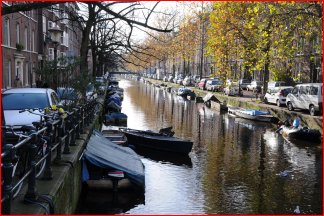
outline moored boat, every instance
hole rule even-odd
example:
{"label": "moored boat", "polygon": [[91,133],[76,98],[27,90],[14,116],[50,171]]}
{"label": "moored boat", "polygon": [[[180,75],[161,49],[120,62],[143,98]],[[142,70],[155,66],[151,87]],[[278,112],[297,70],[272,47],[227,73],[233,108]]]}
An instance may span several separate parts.
{"label": "moored boat", "polygon": [[82,181],[95,180],[112,179],[116,180],[116,177],[111,174],[117,171],[123,173],[123,178],[127,178],[131,182],[136,185],[142,188],[145,188],[145,178],[144,165],[137,154],[130,148],[128,147],[119,146],[104,137],[101,133],[94,131],[89,140],[83,155],[82,176]]}
{"label": "moored boat", "polygon": [[172,152],[182,154],[187,154],[191,151],[193,143],[193,142],[189,140],[185,140],[170,136],[174,134],[172,132],[171,134],[165,133],[158,133],[150,131],[145,131],[126,128],[121,129],[125,134],[128,140],[129,145],[133,145],[137,148],[146,148],[164,151],[168,152]]}
{"label": "moored boat", "polygon": [[288,126],[282,125],[278,131],[285,137],[286,137],[290,140],[301,140],[308,141],[314,143],[320,143],[322,135],[321,135],[320,131],[315,129],[311,129],[307,127],[298,127]]}
{"label": "moored boat", "polygon": [[249,109],[245,109],[232,107],[228,107],[228,113],[236,116],[239,117],[251,120],[266,122],[274,122],[277,120],[269,113],[271,112],[266,112],[257,110]]}
{"label": "moored boat", "polygon": [[185,97],[189,96],[194,97],[195,94],[191,89],[183,87],[180,87],[177,91],[177,95],[184,97]]}
{"label": "moored boat", "polygon": [[107,125],[123,126],[127,126],[127,122],[128,116],[126,114],[118,112],[113,112],[105,115],[104,124]]}
{"label": "moored boat", "polygon": [[222,102],[216,98],[216,96],[211,93],[208,93],[203,99],[203,100],[205,104],[208,108],[211,108],[219,112],[224,112],[228,111],[228,107],[227,107],[226,103]]}
{"label": "moored boat", "polygon": [[107,126],[103,125],[101,131],[101,132],[105,138],[109,139],[112,142],[116,144],[124,146],[128,146],[127,138],[124,133],[119,130],[119,127],[115,126]]}

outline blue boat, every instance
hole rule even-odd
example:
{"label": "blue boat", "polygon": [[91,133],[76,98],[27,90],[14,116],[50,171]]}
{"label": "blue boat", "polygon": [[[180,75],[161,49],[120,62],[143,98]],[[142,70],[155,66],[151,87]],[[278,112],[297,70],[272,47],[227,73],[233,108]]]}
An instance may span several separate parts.
{"label": "blue boat", "polygon": [[117,145],[112,142],[104,137],[100,132],[94,131],[90,138],[83,155],[82,176],[82,181],[94,180],[111,179],[111,172],[120,171],[124,173],[125,178],[127,178],[133,183],[141,188],[145,188],[145,178],[144,165],[137,154],[130,148]]}
{"label": "blue boat", "polygon": [[187,97],[188,95],[192,96],[196,95],[195,94],[190,88],[180,87],[177,92],[177,95],[184,97]]}
{"label": "blue boat", "polygon": [[114,113],[109,113],[105,115],[105,117],[104,121],[105,125],[109,125],[122,126],[127,126],[127,120],[128,116],[126,114],[117,112],[112,112]]}

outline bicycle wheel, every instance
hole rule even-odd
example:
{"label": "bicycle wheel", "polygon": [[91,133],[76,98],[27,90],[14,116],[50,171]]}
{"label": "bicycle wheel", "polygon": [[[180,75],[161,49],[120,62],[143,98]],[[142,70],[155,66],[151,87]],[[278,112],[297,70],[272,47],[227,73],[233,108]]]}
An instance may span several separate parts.
{"label": "bicycle wheel", "polygon": [[15,164],[14,164],[12,176],[12,183],[13,187],[17,186],[16,187],[12,192],[13,193],[12,195],[13,199],[17,197],[23,186],[24,182],[21,182],[18,186],[17,184],[21,179],[23,177],[26,170],[25,167],[26,167],[26,163],[24,163],[25,159],[24,161],[25,156],[23,155],[19,155],[18,157],[17,155],[17,160]]}
{"label": "bicycle wheel", "polygon": [[[40,143],[38,147],[36,158],[35,159],[37,163],[46,153],[47,145],[47,143],[46,142],[42,142],[44,143]],[[46,163],[46,159],[44,159],[40,164],[36,166],[36,178],[39,178],[41,174],[42,174],[45,169]]]}

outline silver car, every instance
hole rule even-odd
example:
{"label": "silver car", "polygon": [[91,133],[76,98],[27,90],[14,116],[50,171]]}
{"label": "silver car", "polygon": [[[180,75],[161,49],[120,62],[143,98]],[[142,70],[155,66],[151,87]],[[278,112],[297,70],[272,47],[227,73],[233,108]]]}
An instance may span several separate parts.
{"label": "silver car", "polygon": [[34,111],[35,114],[26,111],[24,112],[18,112],[25,109],[31,109],[36,108],[43,109],[50,106],[59,104],[59,100],[57,95],[55,91],[51,89],[47,88],[14,88],[12,89],[6,90],[2,92],[2,99],[4,116],[5,124],[13,126],[32,125],[32,122],[37,122],[41,120],[40,114],[41,113],[37,110]]}

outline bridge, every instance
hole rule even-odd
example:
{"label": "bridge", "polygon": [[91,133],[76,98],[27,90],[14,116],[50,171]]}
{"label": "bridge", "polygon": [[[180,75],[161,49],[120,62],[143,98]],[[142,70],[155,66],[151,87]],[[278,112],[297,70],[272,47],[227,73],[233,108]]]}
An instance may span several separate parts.
{"label": "bridge", "polygon": [[116,74],[130,74],[134,75],[138,74],[139,76],[139,73],[132,72],[128,71],[111,71],[113,72],[108,72],[109,75]]}

